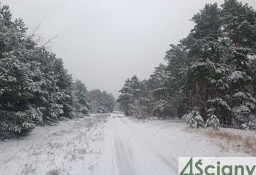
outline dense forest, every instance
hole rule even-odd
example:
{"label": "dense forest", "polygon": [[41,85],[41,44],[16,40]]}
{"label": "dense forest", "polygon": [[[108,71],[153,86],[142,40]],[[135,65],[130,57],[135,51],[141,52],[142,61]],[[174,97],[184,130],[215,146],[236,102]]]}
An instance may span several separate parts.
{"label": "dense forest", "polygon": [[105,92],[107,91],[102,91],[98,89],[95,89],[88,92],[90,93],[88,94],[89,98],[88,97],[91,108],[90,109],[91,114],[92,113],[108,113],[113,112],[115,105],[115,99],[113,95],[113,94]]}
{"label": "dense forest", "polygon": [[[219,121],[222,126],[234,127],[255,128],[256,80],[256,11],[247,4],[243,4],[235,0],[225,0],[222,5],[214,4],[206,4],[204,8],[190,19],[196,24],[189,34],[176,45],[172,44],[165,57],[167,64],[160,64],[150,76],[149,79],[141,81],[135,76],[127,79],[120,91],[121,95],[117,99],[120,109],[124,111],[126,115],[141,118],[149,116],[180,118],[184,116],[191,116],[207,123],[211,120]],[[20,19],[13,20],[8,6],[0,5],[0,137],[7,135],[24,135],[28,133],[37,125],[51,125],[66,118],[73,118],[85,116],[90,113],[99,113],[112,112],[115,105],[115,99],[112,94],[96,89],[89,92],[84,83],[79,80],[73,80],[72,76],[64,67],[62,59],[57,57],[54,53],[50,52],[45,45],[39,45],[34,33],[29,35],[24,22]]]}
{"label": "dense forest", "polygon": [[120,91],[121,94],[117,100],[120,104],[120,108],[128,115],[143,118],[147,116],[170,117],[182,118],[184,116],[191,116],[197,119],[211,123],[209,120],[218,121],[222,126],[242,128],[255,128],[256,79],[256,13],[254,9],[247,4],[243,4],[235,0],[226,0],[219,7],[217,3],[211,4],[206,4],[204,8],[190,19],[196,24],[186,38],[181,39],[179,43],[170,45],[170,49],[166,53],[165,60],[168,61],[166,65],[160,64],[155,70],[149,79],[141,81],[135,76],[126,80],[124,85]]}
{"label": "dense forest", "polygon": [[[9,135],[24,135],[28,133],[37,125],[51,125],[65,118],[73,118],[85,116],[90,112],[91,106],[89,100],[89,94],[84,83],[78,80],[74,81],[72,77],[64,67],[62,59],[58,58],[55,54],[50,52],[46,49],[45,45],[41,46],[36,42],[35,34],[28,35],[26,26],[21,19],[12,20],[12,15],[8,6],[0,6],[0,138]],[[114,102],[113,96],[109,97],[109,94],[102,92],[102,99],[109,98]],[[114,108],[109,108],[101,112],[110,112]],[[90,96],[90,101],[94,101],[93,97]],[[94,110],[94,102],[92,106]]]}

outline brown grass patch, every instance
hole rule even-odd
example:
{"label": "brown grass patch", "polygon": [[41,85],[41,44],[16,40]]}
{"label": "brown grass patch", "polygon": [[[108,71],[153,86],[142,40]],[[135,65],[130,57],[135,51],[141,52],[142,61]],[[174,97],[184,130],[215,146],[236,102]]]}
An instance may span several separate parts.
{"label": "brown grass patch", "polygon": [[208,138],[216,144],[223,150],[229,151],[230,150],[240,151],[248,154],[254,156],[256,156],[256,138],[255,133],[250,133],[250,136],[249,134],[245,132],[249,132],[251,131],[246,131],[232,132],[232,130],[228,130],[224,129],[219,131],[208,129],[206,129],[186,128],[185,131],[191,133],[195,133]]}

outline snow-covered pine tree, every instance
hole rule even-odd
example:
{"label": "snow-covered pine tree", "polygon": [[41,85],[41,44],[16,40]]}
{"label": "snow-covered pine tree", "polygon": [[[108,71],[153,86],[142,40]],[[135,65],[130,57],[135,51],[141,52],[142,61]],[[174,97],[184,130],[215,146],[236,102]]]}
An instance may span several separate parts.
{"label": "snow-covered pine tree", "polygon": [[63,106],[63,114],[61,114],[61,116],[69,118],[70,118],[74,117],[72,115],[73,110],[72,107],[72,84],[72,76],[68,74],[68,72],[64,67],[62,59],[58,58],[59,59],[55,59],[54,64],[54,71],[56,80],[56,84],[58,88],[58,93],[56,93],[56,100],[55,100],[58,104]]}
{"label": "snow-covered pine tree", "polygon": [[152,111],[148,114],[152,114],[155,116],[162,117],[160,118],[165,118],[169,116],[174,117],[174,111],[171,110],[174,109],[174,105],[169,100],[169,95],[167,86],[168,74],[166,66],[162,64],[160,64],[157,68],[156,66],[154,73],[150,75],[150,77],[146,86],[145,87],[149,89],[150,93],[150,101],[154,104],[150,104],[150,103],[146,106],[150,105],[152,109]]}
{"label": "snow-covered pine tree", "polygon": [[208,116],[208,118],[205,124],[205,127],[210,127],[216,130],[219,130],[220,125],[219,120],[216,115],[212,114],[209,113]]}
{"label": "snow-covered pine tree", "polygon": [[1,133],[8,132],[13,132],[18,134],[23,135],[31,131],[34,127],[33,120],[40,114],[30,105],[29,101],[33,96],[34,87],[33,82],[30,75],[32,74],[30,68],[30,64],[23,55],[26,50],[26,29],[24,23],[19,19],[12,22],[12,16],[8,6],[0,6],[0,129]]}
{"label": "snow-covered pine tree", "polygon": [[173,113],[177,113],[178,118],[182,118],[183,115],[186,114],[190,105],[187,101],[188,95],[184,90],[184,85],[186,80],[186,76],[189,63],[189,59],[186,47],[181,43],[177,45],[170,45],[171,48],[166,52],[165,60],[166,60],[168,64],[167,63],[166,71],[167,77],[165,81],[166,94],[167,100],[175,110]]}
{"label": "snow-covered pine tree", "polygon": [[256,12],[250,7],[246,4],[244,5],[236,0],[226,0],[222,6],[221,16],[222,22],[222,30],[223,36],[227,41],[229,49],[229,55],[227,61],[228,64],[231,65],[228,73],[229,93],[230,101],[230,105],[232,109],[233,115],[232,125],[239,127],[243,124],[250,122],[250,117],[251,112],[255,109],[256,100],[254,96],[253,86],[256,84],[253,82],[252,71],[250,68],[251,60],[250,62],[250,57],[255,57],[256,53],[255,47],[256,31],[255,33],[256,23]]}
{"label": "snow-covered pine tree", "polygon": [[48,52],[45,48],[41,47],[36,47],[38,48],[35,48],[32,56],[31,61],[34,61],[38,63],[38,67],[36,67],[39,72],[33,77],[35,85],[37,86],[37,90],[34,93],[33,99],[32,103],[34,104],[36,108],[40,110],[43,115],[43,119],[42,122],[37,123],[39,124],[50,124],[55,123],[59,121],[64,112],[63,110],[63,106],[60,102],[63,94],[61,93],[60,89],[57,85],[58,79],[58,74],[56,70],[55,72],[55,66],[57,58],[56,58],[55,54]]}
{"label": "snow-covered pine tree", "polygon": [[187,124],[188,126],[189,124],[189,127],[193,128],[197,128],[204,127],[204,121],[201,115],[200,116],[200,112],[196,109],[193,110],[187,114],[186,114],[182,117],[186,120]]}
{"label": "snow-covered pine tree", "polygon": [[123,87],[120,91],[121,94],[119,96],[117,100],[118,103],[120,103],[120,109],[124,111],[126,116],[127,115],[130,116],[134,115],[134,114],[136,110],[136,106],[139,106],[135,102],[139,100],[142,94],[143,90],[143,84],[138,80],[137,76],[133,76],[131,79],[127,79]]}
{"label": "snow-covered pine tree", "polygon": [[80,80],[76,80],[73,84],[73,91],[74,93],[73,105],[75,109],[77,117],[78,116],[87,116],[89,111],[90,107],[88,100],[88,92],[86,87]]}
{"label": "snow-covered pine tree", "polygon": [[[221,41],[222,36],[221,29],[220,9],[218,7],[216,3],[214,4],[206,4],[204,9],[203,9],[191,19],[195,22],[195,26],[187,38],[181,42],[188,51],[188,57],[189,62],[187,71],[186,75],[186,79],[183,90],[188,94],[190,99],[189,106],[198,108],[204,118],[207,119],[207,113],[212,112],[220,117],[224,124],[230,115],[229,105],[221,105],[224,103],[227,103],[225,98],[226,92],[228,85],[226,81],[226,69],[229,67],[226,63],[226,53],[228,49],[225,44]],[[222,99],[220,101],[215,99]],[[217,103],[222,101],[223,103]]]}

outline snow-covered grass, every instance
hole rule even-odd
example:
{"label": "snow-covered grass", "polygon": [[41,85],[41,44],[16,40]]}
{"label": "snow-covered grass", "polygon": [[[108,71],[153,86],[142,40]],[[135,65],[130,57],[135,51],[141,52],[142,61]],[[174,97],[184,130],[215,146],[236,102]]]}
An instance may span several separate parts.
{"label": "snow-covered grass", "polygon": [[251,131],[234,129],[221,128],[220,130],[206,129],[202,128],[198,129],[192,128],[185,128],[185,131],[198,135],[199,135],[209,140],[213,143],[218,145],[222,150],[229,151],[234,151],[243,152],[252,156],[256,156],[256,135],[255,131]]}
{"label": "snow-covered grass", "polygon": [[16,140],[9,140],[5,142],[0,142],[0,174],[3,175],[35,175],[40,174],[54,175],[85,174],[93,172],[97,160],[101,154],[102,147],[104,123],[106,123],[108,115],[95,115],[93,116],[60,122],[58,126],[37,127],[29,136]]}

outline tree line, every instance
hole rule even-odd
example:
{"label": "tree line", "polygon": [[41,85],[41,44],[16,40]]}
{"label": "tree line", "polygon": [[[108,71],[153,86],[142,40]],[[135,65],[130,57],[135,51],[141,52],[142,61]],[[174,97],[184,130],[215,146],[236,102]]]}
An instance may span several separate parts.
{"label": "tree line", "polygon": [[90,91],[89,90],[88,97],[90,103],[91,109],[90,108],[91,113],[109,113],[113,112],[115,105],[115,99],[113,95],[113,94],[105,92],[107,91],[102,91],[98,89],[95,89]]}
{"label": "tree line", "polygon": [[172,117],[182,118],[182,116],[192,114],[200,114],[205,121],[213,116],[217,117],[221,125],[231,127],[246,127],[253,128],[255,123],[256,65],[256,13],[254,9],[247,4],[240,3],[236,0],[226,0],[219,7],[217,3],[207,5],[190,19],[195,23],[194,27],[189,34],[176,45],[172,44],[166,54],[165,58],[167,65],[160,64],[155,70],[149,79],[141,81],[135,76],[126,80],[124,85],[120,91],[121,94],[117,100],[120,104],[120,108],[128,115],[143,118],[147,116]]}
{"label": "tree line", "polygon": [[61,58],[57,58],[55,54],[47,50],[45,46],[40,46],[36,41],[34,34],[28,35],[26,26],[21,19],[12,20],[12,15],[8,6],[0,4],[0,137],[4,137],[12,135],[26,135],[37,125],[51,125],[65,118],[74,118],[88,115],[90,111],[90,101],[93,101],[93,97],[89,99],[89,95],[85,84],[78,80],[74,81],[72,77],[64,67],[63,62]]}

